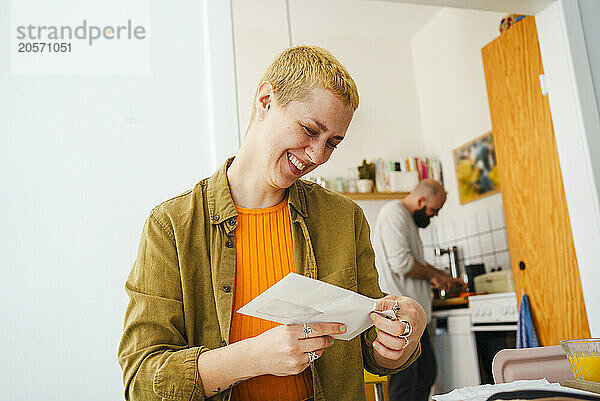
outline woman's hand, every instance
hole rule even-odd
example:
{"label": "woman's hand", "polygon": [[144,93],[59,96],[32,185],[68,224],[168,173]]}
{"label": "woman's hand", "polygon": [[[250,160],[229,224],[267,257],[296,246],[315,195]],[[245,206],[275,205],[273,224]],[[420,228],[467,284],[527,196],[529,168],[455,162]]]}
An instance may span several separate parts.
{"label": "woman's hand", "polygon": [[273,328],[251,339],[253,348],[257,353],[256,361],[262,374],[270,374],[278,376],[284,376],[298,374],[308,367],[311,357],[310,352],[315,353],[311,356],[313,360],[321,356],[325,349],[333,344],[333,339],[330,335],[344,333],[347,328],[341,323],[310,323],[306,325],[284,325]]}
{"label": "woman's hand", "polygon": [[[426,314],[421,305],[412,299],[407,297],[389,295],[378,300],[375,309],[379,311],[388,310],[393,310],[395,305],[398,305],[395,312],[398,319],[394,321],[374,313],[370,315],[374,323],[377,334],[377,336],[373,344],[374,352],[390,363],[385,363],[386,367],[398,367],[408,359],[416,347],[425,329],[427,322]],[[404,321],[408,321],[413,330],[409,330],[408,326]]]}

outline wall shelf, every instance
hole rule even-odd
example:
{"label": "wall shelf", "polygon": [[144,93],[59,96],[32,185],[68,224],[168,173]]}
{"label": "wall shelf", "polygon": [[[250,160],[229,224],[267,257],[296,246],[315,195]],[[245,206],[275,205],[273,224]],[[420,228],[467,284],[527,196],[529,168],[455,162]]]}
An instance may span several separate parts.
{"label": "wall shelf", "polygon": [[357,193],[359,192],[353,193],[343,192],[342,194],[354,200],[383,200],[402,199],[407,196],[410,192],[383,192],[361,193]]}

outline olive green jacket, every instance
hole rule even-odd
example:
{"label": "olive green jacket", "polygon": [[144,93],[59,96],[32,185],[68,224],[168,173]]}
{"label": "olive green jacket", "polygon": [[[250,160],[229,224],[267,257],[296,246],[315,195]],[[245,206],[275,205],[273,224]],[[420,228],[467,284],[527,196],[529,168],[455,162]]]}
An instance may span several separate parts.
{"label": "olive green jacket", "polygon": [[[152,210],[144,225],[137,257],[124,287],[130,299],[125,315],[124,330],[118,352],[127,400],[201,400],[212,396],[204,393],[196,362],[201,352],[228,345],[232,315],[233,292],[236,262],[236,236],[237,214],[229,189],[226,171],[230,158],[212,177],[201,181],[192,189],[161,204]],[[292,229],[295,272],[376,298],[382,297],[374,262],[374,255],[369,238],[369,228],[361,209],[352,201],[312,183],[298,181],[289,188],[288,198]],[[374,359],[372,345],[375,335],[372,327],[351,341],[337,341],[311,366],[315,400],[365,400],[363,367],[374,374],[385,375],[398,371],[379,368]],[[230,390],[214,395],[214,400],[230,400]],[[421,352],[419,347],[402,369],[413,362]]]}

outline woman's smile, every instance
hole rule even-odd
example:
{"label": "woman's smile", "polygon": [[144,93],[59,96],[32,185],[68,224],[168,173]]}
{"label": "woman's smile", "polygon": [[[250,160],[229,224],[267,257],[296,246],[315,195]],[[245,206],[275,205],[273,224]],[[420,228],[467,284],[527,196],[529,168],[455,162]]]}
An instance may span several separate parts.
{"label": "woman's smile", "polygon": [[287,157],[290,168],[295,175],[302,175],[310,163],[308,162],[304,162],[302,161],[293,154],[289,152],[287,152]]}

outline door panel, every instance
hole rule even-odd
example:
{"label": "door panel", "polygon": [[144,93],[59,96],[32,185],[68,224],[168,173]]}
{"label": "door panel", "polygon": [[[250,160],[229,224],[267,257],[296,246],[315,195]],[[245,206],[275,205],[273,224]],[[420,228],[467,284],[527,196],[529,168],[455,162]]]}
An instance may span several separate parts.
{"label": "door panel", "polygon": [[[527,17],[482,49],[483,58],[503,202],[504,206],[512,269],[518,296],[522,294],[523,285],[531,301],[536,326],[541,345],[557,345],[560,339],[589,337],[590,333],[582,293],[577,262],[573,242],[548,100],[541,94],[539,76],[543,72],[534,17]],[[524,283],[519,266],[521,260],[525,264]]]}

